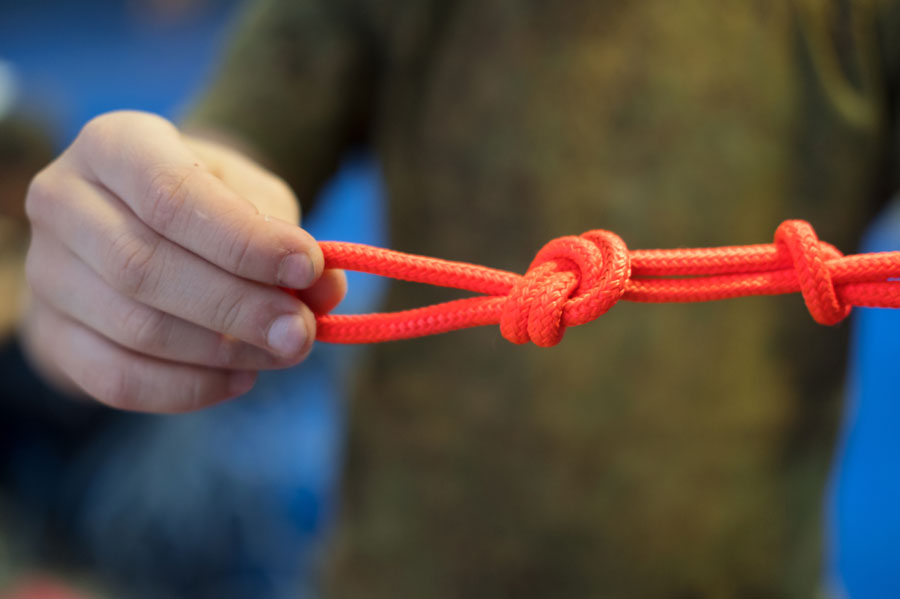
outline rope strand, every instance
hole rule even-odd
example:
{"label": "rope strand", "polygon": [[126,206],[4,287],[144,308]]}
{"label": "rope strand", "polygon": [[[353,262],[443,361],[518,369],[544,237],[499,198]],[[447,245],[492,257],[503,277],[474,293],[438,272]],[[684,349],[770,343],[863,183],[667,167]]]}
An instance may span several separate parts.
{"label": "rope strand", "polygon": [[567,327],[585,324],[605,313],[621,299],[638,302],[701,302],[755,295],[770,295],[800,292],[815,321],[830,326],[842,321],[854,306],[899,308],[900,300],[900,251],[844,256],[828,243],[819,241],[811,225],[805,221],[789,220],[777,227],[774,243],[714,248],[630,251],[616,234],[600,230],[554,239],[541,249],[524,275],[466,263],[418,256],[369,246],[340,242],[321,242],[326,268],[343,268],[402,280],[472,291],[480,296],[397,312],[356,315],[317,315],[317,340],[336,343],[368,343],[411,338],[484,325],[499,325],[503,337],[516,344],[531,342],[546,347],[559,343]]}

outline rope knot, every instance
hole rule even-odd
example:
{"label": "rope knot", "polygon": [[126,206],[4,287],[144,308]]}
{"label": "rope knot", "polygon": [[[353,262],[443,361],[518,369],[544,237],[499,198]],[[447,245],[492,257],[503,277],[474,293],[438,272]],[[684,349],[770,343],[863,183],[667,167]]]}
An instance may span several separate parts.
{"label": "rope knot", "polygon": [[820,241],[811,225],[802,220],[787,220],[779,226],[775,234],[775,242],[780,252],[787,252],[793,265],[804,301],[813,318],[820,324],[833,325],[844,319],[851,312],[851,306],[841,301],[835,289],[830,270],[826,262],[844,256],[841,252],[831,245]]}
{"label": "rope knot", "polygon": [[550,241],[539,251],[525,275],[519,278],[509,293],[500,317],[501,334],[512,343],[522,344],[532,341],[543,348],[555,345],[562,339],[566,327],[590,322],[606,312],[622,297],[631,274],[630,255],[622,239],[612,232],[594,229],[580,236],[565,236]]}

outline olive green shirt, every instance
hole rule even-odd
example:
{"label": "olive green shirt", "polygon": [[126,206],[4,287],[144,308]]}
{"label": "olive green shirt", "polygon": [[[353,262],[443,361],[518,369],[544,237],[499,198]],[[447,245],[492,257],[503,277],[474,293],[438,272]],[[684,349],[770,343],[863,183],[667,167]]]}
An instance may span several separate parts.
{"label": "olive green shirt", "polygon": [[[254,5],[197,120],[236,133],[253,143],[308,204],[349,146],[369,142],[383,167],[394,249],[524,271],[540,245],[554,237],[600,227],[615,231],[633,248],[716,246],[770,241],[777,224],[788,218],[808,219],[824,239],[852,252],[862,229],[895,186],[895,86],[900,70],[898,2],[870,0],[583,0],[272,0]],[[831,328],[815,325],[798,295],[687,305],[619,304],[597,321],[568,331],[561,345],[550,349],[510,345],[492,327],[372,347],[366,367],[357,375],[341,524],[326,587],[336,597],[813,597],[821,580],[822,498],[839,413],[847,324]],[[407,308],[456,297],[449,291],[397,283],[385,308]]]}

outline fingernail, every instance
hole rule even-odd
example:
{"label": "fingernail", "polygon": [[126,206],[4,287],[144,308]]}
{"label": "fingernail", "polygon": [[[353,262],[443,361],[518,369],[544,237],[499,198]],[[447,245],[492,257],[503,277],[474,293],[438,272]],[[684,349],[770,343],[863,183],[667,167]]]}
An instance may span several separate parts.
{"label": "fingernail", "polygon": [[257,377],[257,373],[253,371],[236,371],[232,373],[229,382],[229,391],[231,395],[239,395],[245,393],[251,389],[254,384]]}
{"label": "fingernail", "polygon": [[272,350],[285,357],[292,357],[297,355],[305,345],[308,335],[305,321],[301,316],[287,314],[274,319],[268,331],[267,342]]}
{"label": "fingernail", "polygon": [[313,283],[314,277],[314,267],[311,258],[305,253],[294,253],[287,256],[281,261],[278,272],[278,282],[280,286],[296,289],[303,289],[308,287]]}

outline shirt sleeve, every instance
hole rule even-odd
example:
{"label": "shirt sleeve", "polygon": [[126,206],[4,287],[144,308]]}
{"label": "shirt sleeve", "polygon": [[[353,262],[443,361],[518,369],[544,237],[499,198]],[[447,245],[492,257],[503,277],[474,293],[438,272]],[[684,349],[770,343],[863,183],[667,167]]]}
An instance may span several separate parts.
{"label": "shirt sleeve", "polygon": [[369,126],[376,69],[371,35],[367,33],[361,13],[341,0],[264,0],[249,5],[215,82],[187,120],[187,126],[224,133],[250,145],[266,165],[287,181],[298,195],[303,209],[308,210],[323,182],[333,173],[344,149],[365,141]]}

